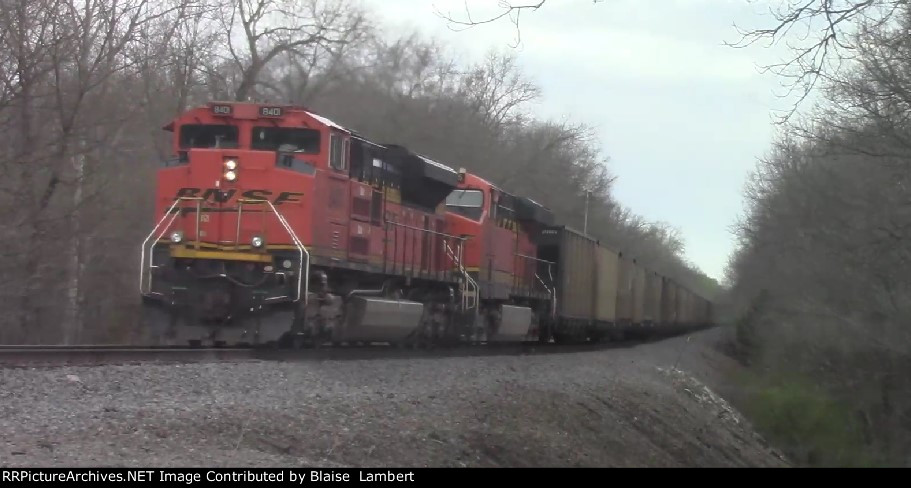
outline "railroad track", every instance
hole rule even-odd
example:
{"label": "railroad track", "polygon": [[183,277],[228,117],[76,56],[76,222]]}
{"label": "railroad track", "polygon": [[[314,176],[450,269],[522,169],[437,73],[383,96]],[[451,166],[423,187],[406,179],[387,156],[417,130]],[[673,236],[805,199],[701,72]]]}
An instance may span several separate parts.
{"label": "railroad track", "polygon": [[578,344],[564,344],[546,343],[463,345],[425,349],[414,349],[380,345],[313,348],[296,350],[243,347],[202,347],[102,345],[0,345],[0,368],[22,367],[143,363],[178,363],[236,361],[296,361],[410,359],[557,354],[565,354],[630,347],[669,338],[675,335],[668,335],[645,340],[611,341],[607,342]]}

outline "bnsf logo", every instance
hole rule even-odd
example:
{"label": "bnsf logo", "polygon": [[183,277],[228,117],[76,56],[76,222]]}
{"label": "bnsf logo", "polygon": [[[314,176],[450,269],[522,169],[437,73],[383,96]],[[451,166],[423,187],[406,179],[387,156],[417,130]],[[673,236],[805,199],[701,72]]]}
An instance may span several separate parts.
{"label": "bnsf logo", "polygon": [[[226,203],[237,196],[237,190],[230,190],[224,191],[214,188],[207,189],[187,187],[188,188],[180,188],[175,195],[175,199],[183,197],[201,197],[203,200],[218,203]],[[280,192],[272,200],[273,192],[266,190],[261,190],[256,189],[244,191],[240,196],[241,198],[248,199],[271,200],[275,206],[290,202],[301,202],[300,197],[305,193],[293,192]]]}

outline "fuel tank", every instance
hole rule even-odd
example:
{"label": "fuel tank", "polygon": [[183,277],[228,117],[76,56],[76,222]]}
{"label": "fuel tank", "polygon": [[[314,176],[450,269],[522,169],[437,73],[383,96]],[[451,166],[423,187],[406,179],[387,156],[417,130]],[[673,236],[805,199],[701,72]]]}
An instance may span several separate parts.
{"label": "fuel tank", "polygon": [[346,306],[346,313],[340,327],[333,329],[333,341],[400,342],[404,341],[417,330],[424,313],[424,304],[418,302],[374,297],[352,296]]}

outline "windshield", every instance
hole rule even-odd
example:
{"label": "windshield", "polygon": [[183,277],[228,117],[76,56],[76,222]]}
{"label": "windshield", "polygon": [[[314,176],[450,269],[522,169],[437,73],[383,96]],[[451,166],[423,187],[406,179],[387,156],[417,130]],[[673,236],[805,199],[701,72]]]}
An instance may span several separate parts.
{"label": "windshield", "polygon": [[483,196],[481,191],[477,190],[454,190],[447,198],[446,202],[447,206],[475,208],[480,208],[483,203]]}
{"label": "windshield", "polygon": [[446,204],[449,211],[475,220],[479,220],[482,214],[482,208],[484,200],[483,193],[479,190],[455,190],[446,198]]}
{"label": "windshield", "polygon": [[236,148],[238,144],[238,131],[237,126],[208,124],[188,124],[180,127],[180,148]]}
{"label": "windshield", "polygon": [[297,152],[311,154],[318,154],[320,150],[320,140],[321,136],[319,130],[298,128],[272,127],[253,127],[251,148],[255,150],[268,150],[272,151],[279,150],[289,152]]}

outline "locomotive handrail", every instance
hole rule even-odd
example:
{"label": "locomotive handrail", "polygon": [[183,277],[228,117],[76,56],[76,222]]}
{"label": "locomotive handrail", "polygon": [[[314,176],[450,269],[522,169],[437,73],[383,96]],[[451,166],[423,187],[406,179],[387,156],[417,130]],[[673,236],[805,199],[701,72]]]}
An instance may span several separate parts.
{"label": "locomotive handrail", "polygon": [[[412,226],[391,220],[385,220],[384,222],[387,226],[390,225],[428,234],[443,237],[442,241],[444,245],[444,252],[446,251],[445,247],[448,246],[447,239],[459,240],[460,257],[456,257],[453,253],[449,253],[454,263],[460,266],[461,258],[461,252],[465,241],[471,238],[471,236],[458,236],[436,231],[430,229]],[[386,229],[388,232],[388,227]]]}
{"label": "locomotive handrail", "polygon": [[554,281],[552,273],[552,268],[556,263],[554,262],[518,253],[515,253],[516,256],[530,260],[547,264],[548,277],[552,288],[547,285],[537,272],[535,272],[535,277],[545,289],[550,296],[552,304],[551,313],[552,318],[556,316],[557,296],[556,289],[557,285]]}
{"label": "locomotive handrail", "polygon": [[[173,203],[163,215],[156,225],[143,242],[141,248],[140,283],[139,290],[141,294],[147,294],[144,290],[145,276],[145,249],[149,241],[169,215],[171,216],[167,224],[155,240],[156,242],[162,238],[180,212],[171,213],[180,201],[189,200],[197,202],[197,220],[196,239],[198,244],[199,238],[199,214],[201,209],[202,197],[187,197],[183,196],[175,198]],[[151,270],[153,262],[154,256],[150,249],[149,270]],[[149,285],[151,290],[151,279]],[[151,278],[151,271],[149,272]]]}
{"label": "locomotive handrail", "polygon": [[[457,257],[448,242],[444,241],[443,244],[446,250],[457,266],[463,277],[462,288],[462,304],[463,312],[477,307],[479,303],[479,287],[462,265],[461,259],[462,251],[462,242],[460,242],[459,249],[459,256]],[[470,296],[473,300],[470,307],[468,297]]]}
{"label": "locomotive handrail", "polygon": [[[468,310],[477,307],[479,302],[479,287],[462,265],[462,254],[464,242],[473,236],[458,236],[409,225],[389,220],[384,223],[395,226],[444,237],[442,243],[445,251],[456,266],[463,277],[463,288],[462,304],[463,310]],[[447,239],[451,239],[459,241],[458,247],[459,251],[458,255],[452,250]],[[470,303],[468,298],[469,296],[474,300]]]}
{"label": "locomotive handrail", "polygon": [[[309,252],[288,223],[284,217],[280,214],[271,201],[260,199],[242,199],[237,201],[239,204],[248,203],[267,203],[293,241],[298,250],[300,255],[297,290],[297,298],[293,301],[297,302],[303,299],[305,307],[308,305],[309,293],[309,284],[310,256]],[[304,268],[304,259],[306,255],[306,271]],[[303,283],[303,294],[301,289]],[[238,214],[238,221],[240,217]]]}
{"label": "locomotive handrail", "polygon": [[[250,204],[267,203],[270,208],[291,238],[299,252],[300,257],[295,302],[299,301],[303,298],[305,307],[308,303],[309,293],[309,282],[310,254],[286,220],[270,201],[261,199],[240,199],[238,210],[238,230],[240,225],[242,203]],[[200,218],[202,211],[201,205],[204,198],[200,197],[177,197],[156,225],[143,242],[141,250],[140,283],[140,294],[146,294],[145,286],[146,280],[146,261],[145,257],[146,247],[151,239],[167,219],[167,224],[155,240],[156,242],[163,237],[180,212],[174,212],[175,207],[183,200],[196,201],[196,230],[195,239],[197,247],[199,246]],[[149,268],[150,279],[154,256],[150,250]],[[149,288],[151,291],[151,280],[149,280]],[[304,268],[306,260],[306,271]]]}
{"label": "locomotive handrail", "polygon": [[536,272],[535,276],[542,285],[547,291],[551,298],[552,303],[551,316],[553,319],[556,315],[556,284],[554,284],[551,276],[551,282],[554,288],[552,289],[546,285],[546,284]]}
{"label": "locomotive handrail", "polygon": [[[553,285],[552,270],[552,266],[557,263],[550,261],[518,253],[514,253],[515,257],[523,258],[532,261],[543,263],[547,265],[548,276],[552,285]],[[536,271],[535,276],[544,286],[544,283]],[[550,292],[550,288],[545,285],[545,290],[546,288]]]}
{"label": "locomotive handrail", "polygon": [[549,261],[534,257],[521,254],[517,253],[515,253],[516,256],[536,261],[549,264],[550,265],[556,264],[555,262]]}
{"label": "locomotive handrail", "polygon": [[557,285],[553,277],[552,272],[552,267],[548,265],[548,276],[551,283],[553,287],[552,292],[552,318],[556,318],[557,304]]}
{"label": "locomotive handrail", "polygon": [[421,228],[408,225],[389,220],[385,222],[392,225],[414,230],[450,238],[457,239],[461,241],[464,241],[470,238],[470,236],[457,236],[449,234],[439,232],[428,229]]}

